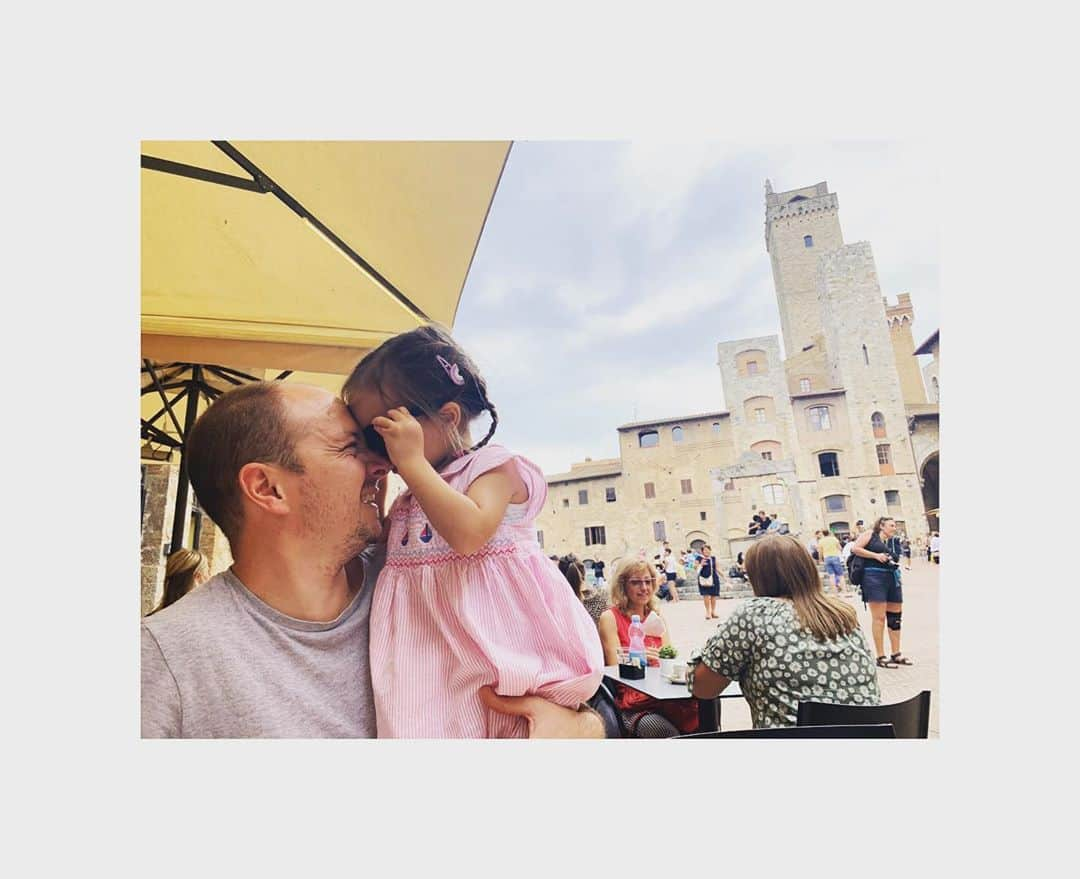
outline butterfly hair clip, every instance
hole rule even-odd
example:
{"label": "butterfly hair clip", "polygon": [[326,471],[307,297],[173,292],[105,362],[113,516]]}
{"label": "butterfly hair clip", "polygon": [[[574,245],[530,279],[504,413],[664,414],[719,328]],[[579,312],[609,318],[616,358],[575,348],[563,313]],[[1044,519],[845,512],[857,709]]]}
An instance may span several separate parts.
{"label": "butterfly hair clip", "polygon": [[435,358],[447,374],[451,381],[456,385],[461,386],[465,384],[465,380],[461,374],[458,365],[450,363],[440,355]]}

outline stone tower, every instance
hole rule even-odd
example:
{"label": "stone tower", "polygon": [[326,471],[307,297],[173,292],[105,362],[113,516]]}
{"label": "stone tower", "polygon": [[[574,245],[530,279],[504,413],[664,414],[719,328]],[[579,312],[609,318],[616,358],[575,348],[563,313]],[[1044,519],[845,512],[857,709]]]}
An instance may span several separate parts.
{"label": "stone tower", "polygon": [[894,358],[905,404],[910,405],[923,404],[927,402],[925,389],[914,352],[915,348],[911,329],[914,317],[910,294],[901,292],[897,298],[897,305],[890,305],[885,301],[886,315],[893,347]]}
{"label": "stone tower", "polygon": [[823,181],[812,186],[779,193],[772,192],[771,184],[766,180],[765,244],[770,256],[775,288],[780,312],[782,333],[786,357],[797,355],[823,331],[817,293],[817,276],[818,260],[821,254],[839,249],[844,244],[839,221],[837,195],[828,192],[827,183]]}

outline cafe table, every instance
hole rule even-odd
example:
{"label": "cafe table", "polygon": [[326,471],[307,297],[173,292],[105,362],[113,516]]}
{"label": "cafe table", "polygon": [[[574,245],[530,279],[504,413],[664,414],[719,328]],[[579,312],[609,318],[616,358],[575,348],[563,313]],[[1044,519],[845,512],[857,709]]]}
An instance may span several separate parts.
{"label": "cafe table", "polygon": [[[647,666],[644,678],[635,680],[620,678],[618,665],[604,666],[604,680],[610,687],[612,683],[621,684],[660,700],[668,700],[694,698],[689,695],[685,681],[675,684],[661,675],[658,666]],[[738,698],[742,696],[738,681],[733,680],[716,699],[696,699],[699,715],[699,732],[711,732],[720,730],[720,700],[727,698]]]}

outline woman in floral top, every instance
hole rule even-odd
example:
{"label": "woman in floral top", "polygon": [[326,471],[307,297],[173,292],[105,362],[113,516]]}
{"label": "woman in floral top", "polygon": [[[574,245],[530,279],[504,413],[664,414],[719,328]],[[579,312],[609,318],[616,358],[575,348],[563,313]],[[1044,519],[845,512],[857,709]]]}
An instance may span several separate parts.
{"label": "woman in floral top", "polygon": [[696,659],[692,658],[688,686],[696,698],[714,698],[736,678],[750,707],[754,728],[796,725],[799,702],[806,701],[862,705],[881,704],[875,665],[853,607],[836,597],[824,595],[815,564],[806,548],[791,535],[769,535],[757,541],[745,554],[745,568],[755,597],[744,602],[717,630]]}

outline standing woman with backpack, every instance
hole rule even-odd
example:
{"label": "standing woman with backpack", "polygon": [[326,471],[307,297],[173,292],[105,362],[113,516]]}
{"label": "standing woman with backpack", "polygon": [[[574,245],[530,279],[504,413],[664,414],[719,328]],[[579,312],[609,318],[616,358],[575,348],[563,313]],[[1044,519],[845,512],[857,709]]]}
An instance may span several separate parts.
{"label": "standing woman with backpack", "polygon": [[[863,560],[861,583],[863,599],[869,607],[872,619],[872,632],[878,667],[885,668],[914,665],[901,652],[900,640],[902,605],[902,591],[897,567],[900,555],[899,541],[893,541],[897,525],[891,517],[880,517],[873,527],[859,535],[852,548],[852,554]],[[884,630],[887,624],[892,653],[888,658],[884,652]]]}

